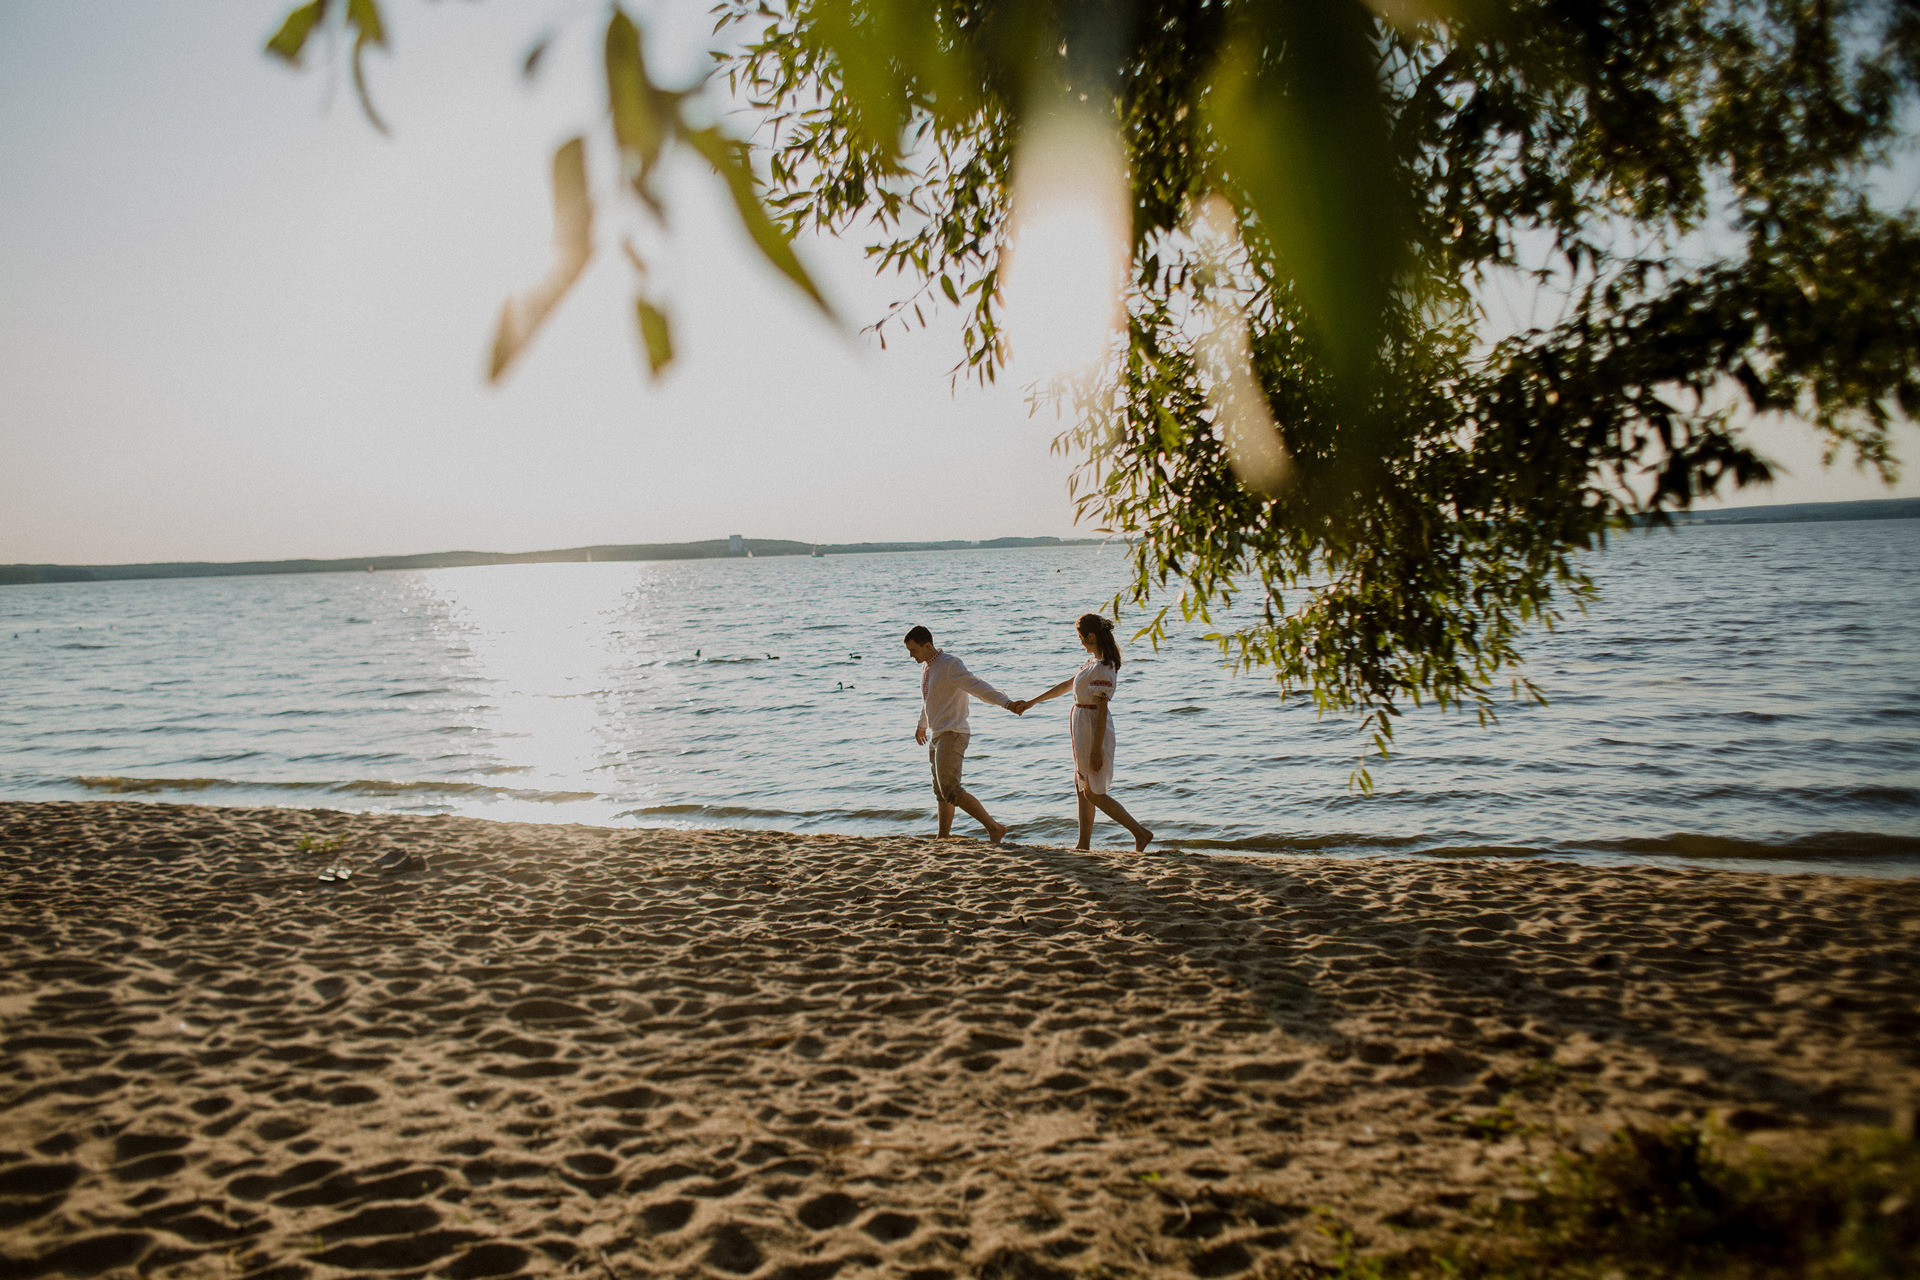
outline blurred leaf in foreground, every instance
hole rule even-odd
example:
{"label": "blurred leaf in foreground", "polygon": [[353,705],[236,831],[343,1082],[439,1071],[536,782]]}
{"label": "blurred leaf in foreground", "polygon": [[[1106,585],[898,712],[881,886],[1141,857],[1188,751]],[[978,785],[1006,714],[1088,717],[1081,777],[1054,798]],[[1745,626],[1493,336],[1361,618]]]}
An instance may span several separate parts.
{"label": "blurred leaf in foreground", "polygon": [[677,102],[653,87],[646,74],[639,30],[624,11],[615,8],[605,35],[605,68],[609,105],[615,138],[629,171],[623,175],[642,199],[658,214],[660,206],[650,180],[665,145],[672,138],[677,122]]}
{"label": "blurred leaf in foreground", "polygon": [[1407,229],[1399,207],[1405,184],[1389,142],[1375,49],[1377,31],[1366,10],[1354,3],[1271,0],[1245,6],[1199,103],[1225,183],[1237,187],[1272,247],[1275,267],[1290,278],[1300,308],[1314,326],[1328,370],[1357,392],[1379,347],[1381,318],[1407,253]]}
{"label": "blurred leaf in foreground", "polygon": [[684,132],[683,136],[724,179],[743,224],[753,242],[768,261],[804,291],[823,313],[832,318],[832,310],[793,251],[788,235],[775,223],[761,202],[748,158],[745,144],[726,137],[712,128]]}
{"label": "blurred leaf in foreground", "polygon": [[520,355],[549,314],[579,278],[592,254],[593,210],[587,187],[583,139],[577,136],[561,146],[554,154],[552,169],[554,213],[554,262],[547,275],[533,288],[503,304],[489,360],[489,379],[498,382],[511,363]]}
{"label": "blurred leaf in foreground", "polygon": [[636,300],[638,325],[651,374],[656,377],[671,363],[673,356],[669,317],[643,296]]}
{"label": "blurred leaf in foreground", "polygon": [[298,66],[306,43],[313,29],[324,17],[329,6],[329,0],[312,0],[290,12],[275,35],[269,39],[265,49],[292,64]]}
{"label": "blurred leaf in foreground", "polygon": [[351,56],[352,81],[363,111],[371,123],[383,133],[389,130],[373,106],[365,81],[363,62],[364,51],[368,46],[385,47],[387,42],[384,25],[376,0],[348,0],[346,21],[355,32]]}
{"label": "blurred leaf in foreground", "polygon": [[[364,69],[364,51],[368,46],[387,48],[385,24],[377,0],[346,0],[341,20],[354,34],[349,57],[351,78],[357,98],[367,119],[382,133],[388,132],[387,126],[374,107],[366,83]],[[281,26],[266,44],[265,51],[297,67],[313,32],[334,8],[332,0],[311,0],[288,13]]]}

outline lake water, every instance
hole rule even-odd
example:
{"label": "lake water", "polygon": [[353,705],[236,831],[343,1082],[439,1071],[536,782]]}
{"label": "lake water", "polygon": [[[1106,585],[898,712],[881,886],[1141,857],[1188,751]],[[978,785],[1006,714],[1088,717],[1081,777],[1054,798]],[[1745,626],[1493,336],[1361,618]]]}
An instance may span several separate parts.
{"label": "lake water", "polygon": [[[1105,601],[1126,575],[1118,546],[657,563],[535,565],[405,572],[0,587],[0,799],[109,798],[456,813],[515,820],[895,834],[932,830],[925,752],[913,743],[919,675],[899,639],[916,622],[1012,697],[1036,695],[1079,665],[1072,619]],[[1543,856],[1920,875],[1920,522],[1910,521],[1700,527],[1625,536],[1591,561],[1605,597],[1592,612],[1530,642],[1528,673],[1553,699],[1548,707],[1511,706],[1491,730],[1462,715],[1409,714],[1369,797],[1347,786],[1361,742],[1350,719],[1319,719],[1305,700],[1279,701],[1268,678],[1229,674],[1196,627],[1160,649],[1130,644],[1114,711],[1120,742],[1114,794],[1171,846],[1280,854]],[[1072,843],[1074,810],[1063,699],[1018,718],[976,702],[966,782],[1019,841]],[[1095,842],[1123,840],[1104,818]]]}

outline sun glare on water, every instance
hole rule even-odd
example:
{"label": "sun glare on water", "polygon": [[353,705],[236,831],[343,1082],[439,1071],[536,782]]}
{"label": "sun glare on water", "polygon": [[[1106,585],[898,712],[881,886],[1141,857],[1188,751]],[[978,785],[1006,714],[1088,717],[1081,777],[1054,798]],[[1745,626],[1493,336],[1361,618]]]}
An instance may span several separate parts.
{"label": "sun glare on water", "polygon": [[632,576],[585,565],[543,565],[532,571],[520,566],[460,570],[435,577],[449,607],[450,625],[462,632],[466,651],[463,674],[481,681],[482,703],[475,711],[476,727],[491,736],[501,776],[487,780],[494,785],[543,790],[600,791],[598,773],[619,763],[630,727],[618,726],[618,692],[630,657],[621,639],[633,625]]}

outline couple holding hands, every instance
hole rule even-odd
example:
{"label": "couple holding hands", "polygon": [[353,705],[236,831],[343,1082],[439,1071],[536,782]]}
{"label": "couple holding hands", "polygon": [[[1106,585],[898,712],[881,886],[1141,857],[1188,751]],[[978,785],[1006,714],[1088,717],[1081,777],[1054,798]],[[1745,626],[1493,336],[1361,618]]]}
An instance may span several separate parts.
{"label": "couple holding hands", "polygon": [[1009,828],[995,821],[975,797],[961,787],[962,762],[969,738],[968,697],[975,697],[1021,715],[1031,706],[1071,692],[1070,735],[1079,826],[1078,850],[1088,850],[1096,807],[1124,826],[1134,839],[1136,851],[1143,851],[1154,836],[1109,795],[1116,738],[1108,708],[1123,661],[1109,621],[1099,614],[1085,614],[1076,623],[1077,638],[1090,656],[1075,674],[1032,700],[1012,700],[970,672],[957,656],[938,649],[928,628],[915,625],[904,638],[912,660],[923,665],[922,684],[923,706],[914,738],[928,747],[941,837],[949,835],[956,806],[981,822],[993,844],[1002,842]]}

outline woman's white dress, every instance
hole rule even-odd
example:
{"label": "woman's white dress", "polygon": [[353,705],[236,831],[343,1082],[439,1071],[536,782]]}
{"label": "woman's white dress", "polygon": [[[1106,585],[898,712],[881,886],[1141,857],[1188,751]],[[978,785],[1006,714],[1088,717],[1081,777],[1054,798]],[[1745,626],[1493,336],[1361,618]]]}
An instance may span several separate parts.
{"label": "woman's white dress", "polygon": [[1112,778],[1117,740],[1110,704],[1106,712],[1101,767],[1096,770],[1089,768],[1095,720],[1099,713],[1089,705],[1111,699],[1117,687],[1117,671],[1101,658],[1090,658],[1075,675],[1073,686],[1073,706],[1070,712],[1070,739],[1074,761],[1076,787],[1089,794],[1104,795],[1108,793]]}

